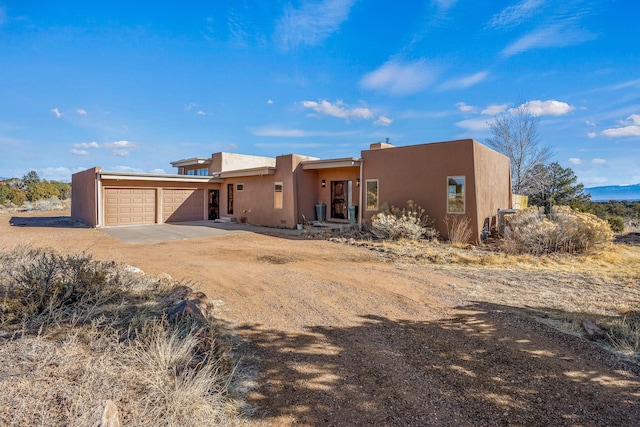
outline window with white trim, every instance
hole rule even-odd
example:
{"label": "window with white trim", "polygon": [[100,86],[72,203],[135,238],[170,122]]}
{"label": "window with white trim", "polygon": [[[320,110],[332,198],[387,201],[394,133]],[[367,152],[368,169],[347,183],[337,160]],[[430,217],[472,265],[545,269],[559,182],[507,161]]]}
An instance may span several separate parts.
{"label": "window with white trim", "polygon": [[379,185],[378,179],[366,179],[366,210],[371,211],[377,211],[379,208]]}
{"label": "window with white trim", "polygon": [[282,209],[283,207],[283,183],[281,182],[275,182],[274,185],[274,208],[278,209]]}
{"label": "window with white trim", "polygon": [[452,214],[465,214],[465,176],[451,176],[447,178],[447,213]]}

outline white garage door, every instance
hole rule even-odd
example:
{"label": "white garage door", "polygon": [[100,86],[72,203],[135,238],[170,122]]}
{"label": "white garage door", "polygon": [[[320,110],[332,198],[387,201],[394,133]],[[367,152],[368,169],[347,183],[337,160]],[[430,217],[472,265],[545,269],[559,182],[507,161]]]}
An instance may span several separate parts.
{"label": "white garage door", "polygon": [[106,226],[115,225],[136,224],[155,223],[156,215],[156,189],[134,188],[106,188],[104,192],[105,222]]}
{"label": "white garage door", "polygon": [[204,198],[204,190],[182,189],[163,189],[162,204],[163,222],[175,222],[201,220],[205,219]]}

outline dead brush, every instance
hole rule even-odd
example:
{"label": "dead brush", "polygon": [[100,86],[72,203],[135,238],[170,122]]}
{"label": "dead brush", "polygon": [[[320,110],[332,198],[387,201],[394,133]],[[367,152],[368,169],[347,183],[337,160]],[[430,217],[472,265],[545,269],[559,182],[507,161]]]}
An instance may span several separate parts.
{"label": "dead brush", "polygon": [[400,208],[393,206],[385,206],[382,212],[376,215],[372,218],[371,231],[376,237],[382,240],[398,240],[402,239],[415,240],[419,240],[425,238],[431,240],[437,238],[437,233],[433,227],[433,223],[424,209],[412,200],[408,200],[405,208]]}
{"label": "dead brush", "polygon": [[109,262],[97,261],[86,255],[65,255],[42,249],[21,248],[17,251],[0,253],[0,357],[5,362],[0,369],[0,425],[94,425],[94,408],[105,399],[113,400],[118,408],[123,425],[143,426],[154,425],[241,425],[236,409],[239,403],[226,392],[235,371],[229,338],[218,321],[181,318],[169,324],[165,316],[171,285],[166,279],[151,278]]}
{"label": "dead brush", "polygon": [[468,217],[461,215],[447,215],[443,220],[445,224],[449,240],[454,247],[464,247],[468,245],[472,237],[473,232],[470,226],[470,222]]}

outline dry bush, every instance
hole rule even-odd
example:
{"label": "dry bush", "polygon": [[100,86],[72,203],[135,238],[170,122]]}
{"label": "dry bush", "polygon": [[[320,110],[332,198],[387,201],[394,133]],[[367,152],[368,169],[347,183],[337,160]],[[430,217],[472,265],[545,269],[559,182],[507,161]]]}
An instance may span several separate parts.
{"label": "dry bush", "polygon": [[591,214],[578,212],[564,206],[553,207],[550,215],[545,215],[542,208],[533,207],[522,210],[509,217],[503,247],[509,253],[525,253],[536,255],[555,253],[586,253],[602,249],[610,245],[613,239],[613,234],[608,223]]}
{"label": "dry bush", "polygon": [[21,248],[13,252],[0,253],[0,359],[4,362],[0,368],[0,425],[93,425],[100,403],[106,399],[112,400],[118,408],[123,425],[141,426],[156,425],[237,425],[241,423],[236,410],[238,403],[227,392],[234,368],[229,337],[218,321],[184,317],[170,323],[166,317],[172,284],[166,279],[154,278],[113,263],[96,261],[87,255],[62,255],[48,250]]}
{"label": "dry bush", "polygon": [[401,239],[418,240],[424,238],[433,239],[437,237],[437,233],[433,227],[432,222],[422,207],[416,204],[413,200],[408,200],[406,208],[401,209],[393,206],[376,215],[372,219],[371,230],[374,235],[380,239],[385,240],[397,240]]}
{"label": "dry bush", "polygon": [[455,246],[463,246],[468,244],[472,237],[472,230],[470,226],[470,222],[468,217],[463,215],[446,215],[444,220],[447,230],[449,241]]}

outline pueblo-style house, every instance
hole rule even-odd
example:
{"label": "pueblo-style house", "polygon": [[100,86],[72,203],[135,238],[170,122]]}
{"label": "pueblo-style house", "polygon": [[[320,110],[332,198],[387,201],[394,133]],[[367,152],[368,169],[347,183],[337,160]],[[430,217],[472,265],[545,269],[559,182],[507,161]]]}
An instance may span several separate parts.
{"label": "pueblo-style house", "polygon": [[451,215],[466,215],[473,232],[472,240],[477,241],[488,218],[495,217],[498,210],[511,208],[510,166],[509,158],[471,139],[406,146],[396,146],[381,142],[373,144],[357,158],[320,159],[296,154],[281,155],[275,158],[220,152],[208,157],[197,157],[171,162],[178,174],[146,174],[103,171],[98,167],[74,174],[72,178],[72,217],[90,226],[98,227],[203,220],[231,221],[271,227],[292,228],[304,221],[323,221],[365,224],[386,205],[404,207],[408,200],[413,200],[425,209],[441,236],[448,237],[444,218]]}

